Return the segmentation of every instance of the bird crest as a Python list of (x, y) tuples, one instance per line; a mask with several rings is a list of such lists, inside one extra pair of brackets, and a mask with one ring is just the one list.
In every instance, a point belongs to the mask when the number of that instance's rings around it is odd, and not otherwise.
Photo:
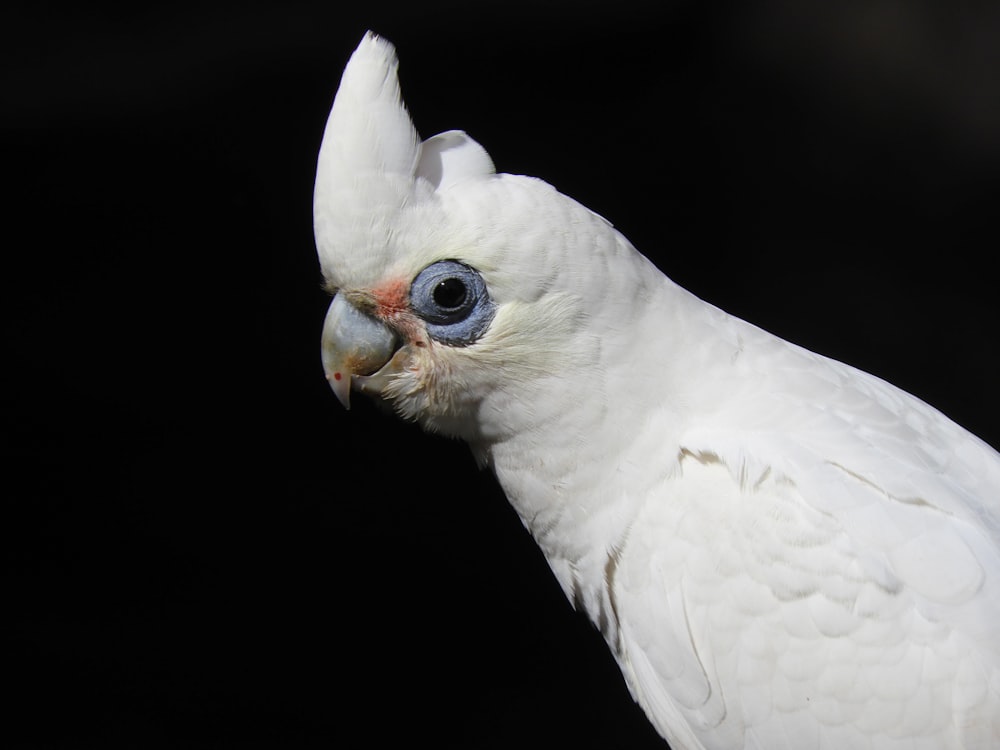
[(485, 149), (460, 130), (447, 131), (422, 142), (402, 101), (398, 76), (398, 61), (393, 44), (368, 31), (346, 65), (328, 120), (319, 153), (314, 194), (314, 229), (323, 272), (330, 279), (345, 248), (362, 248), (380, 235), (372, 227), (391, 227), (392, 218), (408, 205), (433, 199), (434, 192), (448, 189), (468, 179), (486, 177), (495, 173), (494, 165)]

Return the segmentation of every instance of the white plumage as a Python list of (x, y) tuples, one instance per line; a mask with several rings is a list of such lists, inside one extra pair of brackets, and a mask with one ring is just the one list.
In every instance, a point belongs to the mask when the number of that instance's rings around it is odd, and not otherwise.
[(634, 696), (674, 750), (847, 748), (943, 750), (1000, 748), (1000, 457), (992, 448), (921, 401), (881, 380), (783, 341), (694, 297), (667, 279), (605, 220), (537, 179), (496, 173), (486, 151), (456, 130), (421, 143), (400, 98), (393, 46), (369, 33), (346, 68), (320, 150), (315, 193), (315, 233), (323, 274), (334, 297), (324, 328), (323, 359), (329, 381), (346, 405), (352, 387), (384, 401), (405, 417), (468, 442), (479, 461), (493, 470), (513, 506), (543, 551), (566, 594), (601, 629)]

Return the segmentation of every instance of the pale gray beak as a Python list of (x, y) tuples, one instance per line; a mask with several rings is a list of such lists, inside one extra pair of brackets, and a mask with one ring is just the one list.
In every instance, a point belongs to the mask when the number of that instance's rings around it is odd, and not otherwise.
[(345, 408), (350, 409), (350, 392), (353, 378), (370, 375), (384, 366), (400, 346), (400, 340), (388, 326), (359, 310), (339, 293), (332, 300), (323, 325), (321, 356), (326, 377), (334, 393)]

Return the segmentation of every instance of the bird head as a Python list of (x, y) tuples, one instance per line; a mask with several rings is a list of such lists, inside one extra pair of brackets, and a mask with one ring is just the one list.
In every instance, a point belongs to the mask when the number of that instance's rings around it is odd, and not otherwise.
[[(540, 416), (539, 391), (563, 388), (568, 375), (599, 372), (601, 343), (584, 325), (595, 315), (594, 301), (621, 296), (620, 307), (631, 303), (643, 285), (626, 273), (606, 273), (613, 256), (642, 257), (603, 219), (539, 179), (497, 173), (485, 149), (461, 131), (448, 131), (421, 142), (401, 98), (394, 47), (368, 32), (346, 66), (320, 147), (314, 198), (314, 230), (321, 267), (328, 290), (334, 295), (322, 331), (322, 359), (327, 379), (339, 400), (348, 407), (352, 389), (389, 403), (401, 416), (420, 421), (425, 427), (474, 442), (500, 438), (503, 431), (522, 429)], [(598, 309), (614, 318), (613, 298)]]

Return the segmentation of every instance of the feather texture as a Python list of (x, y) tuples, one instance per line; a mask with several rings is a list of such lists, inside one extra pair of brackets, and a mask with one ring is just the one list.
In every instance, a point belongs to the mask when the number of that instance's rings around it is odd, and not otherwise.
[[(1000, 455), (924, 402), (871, 375), (795, 346), (705, 303), (670, 281), (605, 220), (537, 179), (496, 173), (487, 152), (464, 133), (450, 131), (420, 144), (400, 97), (392, 45), (368, 35), (346, 68), (320, 152), (316, 191), (316, 239), (327, 282), (397, 339), (400, 345), (377, 373), (354, 373), (356, 387), (390, 404), (400, 415), (468, 442), (480, 462), (492, 470), (571, 601), (589, 616), (614, 652), (634, 697), (675, 750), (843, 748), (987, 750), (1000, 743)], [(445, 259), (481, 276), (496, 311), (481, 337), (458, 345), (437, 341), (406, 299), (417, 273)]]

